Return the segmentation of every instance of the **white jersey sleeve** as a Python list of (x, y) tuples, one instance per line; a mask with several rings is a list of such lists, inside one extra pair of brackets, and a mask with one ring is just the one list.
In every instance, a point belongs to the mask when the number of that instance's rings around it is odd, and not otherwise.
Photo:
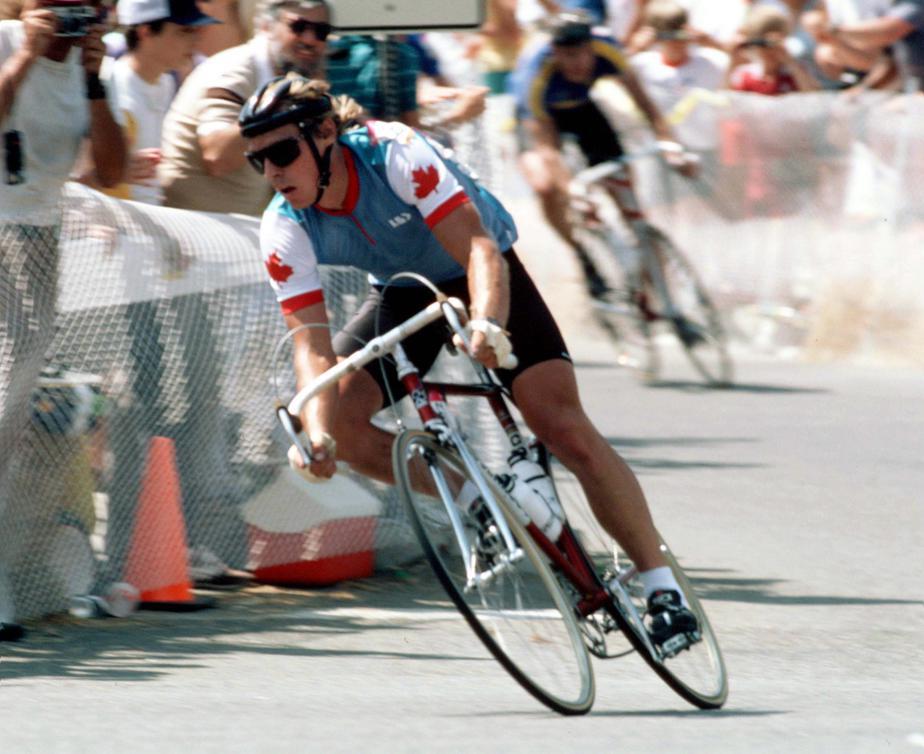
[(399, 123), (374, 122), (368, 125), (370, 131), (376, 139), (387, 138), (386, 172), (389, 185), (402, 200), (418, 208), (428, 226), (432, 228), (456, 208), (470, 200), (463, 187), (435, 149), (419, 134), (410, 128)]
[(290, 314), (324, 300), (317, 260), (313, 245), (306, 231), (294, 220), (270, 208), (263, 214), (260, 231), (260, 242), (263, 261), (273, 289), (284, 314)]

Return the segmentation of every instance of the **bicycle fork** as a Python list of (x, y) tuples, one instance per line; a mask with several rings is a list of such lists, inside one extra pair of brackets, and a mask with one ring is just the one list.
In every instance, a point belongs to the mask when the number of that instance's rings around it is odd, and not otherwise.
[[(420, 378), (419, 371), (408, 358), (403, 348), (398, 343), (393, 354), (396, 361), (398, 375), (426, 429), (430, 431), (457, 451), (479, 492), (482, 501), (489, 510), (505, 546), (505, 552), (498, 554), (499, 563), (484, 571), (476, 571), (473, 556), (466, 559), (466, 591), (482, 586), (495, 578), (524, 556), (522, 549), (518, 546), (510, 529), (505, 516), (498, 506), (481, 463), (468, 447), (460, 432), (453, 424), (446, 409), (446, 395), (439, 387), (426, 388)], [(445, 507), (461, 552), (474, 553), (473, 547), (454, 501), (455, 495), (443, 471), (429, 459), (425, 459), (440, 496), (446, 502)]]

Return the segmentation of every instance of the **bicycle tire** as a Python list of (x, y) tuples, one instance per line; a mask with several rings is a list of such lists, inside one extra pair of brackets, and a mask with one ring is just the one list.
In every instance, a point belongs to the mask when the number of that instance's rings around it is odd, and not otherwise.
[(655, 381), (660, 373), (660, 361), (653, 336), (652, 326), (636, 299), (637, 293), (628, 280), (624, 269), (617, 259), (619, 254), (614, 245), (629, 243), (613, 237), (614, 231), (603, 226), (597, 229), (583, 228), (579, 235), (588, 255), (584, 264), (592, 264), (597, 274), (608, 286), (608, 290), (601, 293), (591, 292), (588, 280), (588, 291), (596, 320), (613, 342), (617, 364), (632, 371), (640, 380), (647, 383)]
[[(578, 535), (588, 557), (597, 567), (602, 579), (608, 583), (621, 576), (625, 580), (614, 604), (607, 606), (607, 610), (627, 641), (670, 688), (687, 701), (702, 709), (720, 708), (726, 702), (728, 691), (728, 674), (717, 638), (703, 606), (692, 585), (669, 548), (662, 540), (661, 549), (691, 610), (697, 618), (702, 639), (671, 658), (662, 657), (648, 639), (645, 624), (646, 607), (641, 586), (634, 569), (613, 540), (600, 526), (593, 515), (582, 488), (573, 474), (556, 459), (548, 457), (545, 462), (571, 526)], [(631, 604), (617, 605), (620, 597)], [(611, 656), (625, 654), (623, 650), (615, 652)]]
[[(524, 556), (512, 566), (505, 567), (495, 578), (473, 587), (465, 572), (466, 559), (481, 573), (496, 564), (505, 550), (496, 534), (496, 526), (485, 506), (481, 506), (481, 522), (475, 520), (473, 512), (441, 492), (439, 498), (413, 490), (412, 479), (441, 477), (457, 490), (464, 480), (473, 480), (475, 475), (456, 451), (448, 449), (427, 431), (405, 430), (395, 440), (392, 456), (397, 486), (427, 559), (449, 597), (487, 649), (524, 689), (552, 710), (567, 715), (585, 714), (592, 707), (595, 691), (593, 672), (571, 604), (563, 595), (545, 558), (523, 527), (509, 512), (504, 494), (489, 475), (484, 475)], [(467, 534), (471, 535), (465, 552), (454, 534), (445, 506), (454, 506)]]
[(692, 343), (685, 339), (675, 327), (675, 332), (689, 360), (699, 374), (713, 387), (729, 387), (733, 381), (733, 365), (728, 352), (727, 337), (720, 315), (709, 294), (689, 260), (665, 234), (655, 227), (648, 225), (649, 242), (657, 246), (662, 254), (666, 285), (674, 307), (702, 338), (698, 342)]

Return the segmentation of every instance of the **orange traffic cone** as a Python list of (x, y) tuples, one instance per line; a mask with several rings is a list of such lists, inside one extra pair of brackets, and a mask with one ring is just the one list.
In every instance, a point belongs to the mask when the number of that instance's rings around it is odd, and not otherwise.
[(215, 602), (198, 600), (192, 594), (189, 574), (185, 524), (182, 511), (180, 482), (176, 464), (173, 440), (163, 437), (153, 437), (150, 442), (123, 580), (139, 590), (140, 608), (185, 611), (210, 607)]

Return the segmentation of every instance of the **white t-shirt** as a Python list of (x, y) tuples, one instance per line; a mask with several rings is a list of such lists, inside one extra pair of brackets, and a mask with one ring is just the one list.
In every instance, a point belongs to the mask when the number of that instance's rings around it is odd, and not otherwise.
[(883, 16), (893, 4), (891, 0), (824, 0), (824, 5), (827, 11), (830, 22), (837, 25), (846, 25)]
[[(740, 28), (752, 4), (746, 0), (678, 0), (679, 4), (686, 8), (689, 14), (691, 26), (708, 34), (721, 43), (726, 43), (732, 40)], [(757, 0), (752, 5), (771, 5), (791, 16), (790, 10), (782, 0)]]
[[(74, 47), (64, 62), (56, 62), (42, 56), (32, 64), (16, 93), (11, 111), (0, 123), (0, 132), (17, 131), (21, 145), (24, 183), (8, 185), (4, 144), (0, 144), (0, 221), (39, 225), (53, 225), (57, 223), (61, 190), (75, 163), (82, 140), (89, 130), (89, 107), (87, 102), (84, 70), (80, 63), (81, 49)], [(0, 21), (0, 65), (10, 58), (23, 44), (22, 22), (17, 21)]]
[[(124, 129), (130, 153), (147, 148), (160, 148), (163, 123), (176, 89), (175, 80), (165, 72), (154, 85), (142, 79), (132, 68), (130, 58), (127, 54), (112, 62), (107, 71), (107, 88), (110, 106), (117, 121)], [(163, 193), (156, 178), (152, 178), (147, 184), (130, 184), (130, 199), (156, 205), (163, 205)]]
[(729, 60), (726, 54), (715, 49), (690, 46), (688, 61), (679, 67), (666, 64), (659, 50), (646, 51), (630, 57), (630, 63), (645, 90), (665, 117), (672, 125), (679, 139), (689, 148), (699, 150), (715, 148), (717, 137), (714, 107), (706, 99), (698, 96), (696, 90), (716, 91), (722, 87)]

